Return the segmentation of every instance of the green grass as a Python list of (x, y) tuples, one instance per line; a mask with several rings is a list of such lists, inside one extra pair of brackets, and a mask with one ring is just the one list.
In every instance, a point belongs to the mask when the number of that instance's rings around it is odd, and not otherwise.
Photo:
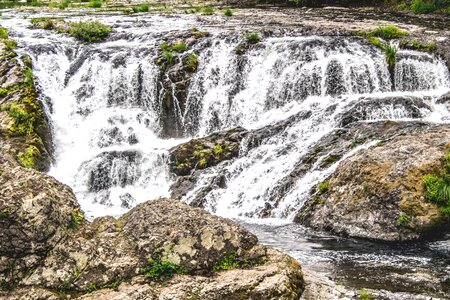
[(398, 217), (397, 220), (397, 224), (400, 225), (404, 226), (407, 225), (410, 219), (410, 218), (406, 213), (402, 212), (401, 212)]
[(377, 47), (382, 49), (384, 45), (382, 41), (379, 38), (375, 37), (370, 37), (368, 42), (369, 44)]
[(108, 26), (101, 23), (97, 21), (89, 21), (83, 22), (82, 21), (78, 22), (70, 23), (70, 27), (69, 32), (74, 38), (84, 41), (89, 42), (99, 42), (105, 38), (111, 33), (112, 29)]
[(443, 213), (449, 217), (450, 217), (450, 152), (444, 156), (443, 160), (444, 164), (444, 168), (439, 172), (425, 175), (423, 178), (423, 183), (425, 190), (425, 197), (427, 201), (437, 204), (440, 208)]
[(24, 108), (16, 104), (12, 104), (9, 108), (9, 116), (14, 119), (14, 125), (9, 128), (10, 134), (14, 136), (24, 136), (32, 134), (34, 132), (33, 128), (34, 122), (34, 117), (26, 112)]
[(17, 42), (15, 40), (7, 39), (5, 40), (3, 40), (4, 46), (5, 44), (5, 49), (9, 51), (13, 50), (17, 48)]
[(415, 14), (427, 14), (435, 11), (439, 8), (436, 2), (437, 1), (429, 1), (417, 0), (413, 0), (410, 7), (412, 12)]
[(9, 37), (9, 35), (7, 29), (3, 27), (0, 27), (0, 39), (8, 39)]
[(373, 36), (379, 37), (387, 40), (389, 39), (393, 39), (402, 37), (408, 35), (408, 33), (399, 29), (399, 28), (393, 25), (389, 25), (385, 26), (381, 26), (377, 27), (374, 31), (372, 31)]
[(132, 9), (134, 13), (145, 12), (149, 12), (149, 5), (147, 4), (140, 4), (142, 5), (132, 7)]
[(36, 168), (36, 160), (40, 157), (40, 153), (38, 149), (34, 146), (29, 146), (24, 153), (18, 154), (18, 158), (22, 166), (26, 168)]
[(76, 208), (72, 210), (71, 215), (71, 219), (69, 224), (69, 228), (73, 229), (77, 229), (82, 223), (85, 217), (82, 211), (81, 211), (77, 208)]
[(434, 42), (423, 43), (414, 39), (410, 41), (401, 41), (399, 45), (402, 48), (428, 52), (430, 53), (436, 51), (437, 49), (437, 44)]
[(396, 61), (397, 55), (397, 51), (395, 47), (393, 45), (389, 44), (385, 44), (383, 47), (383, 49), (385, 53), (386, 60), (390, 68), (394, 68)]
[(0, 88), (0, 98), (2, 98), (8, 95), (8, 91), (6, 89), (2, 88)]
[(246, 41), (250, 44), (255, 44), (259, 42), (260, 41), (260, 37), (258, 33), (256, 32), (253, 32), (246, 34)]
[(233, 12), (230, 8), (226, 8), (228, 9), (225, 9), (224, 14), (224, 16), (230, 17), (233, 16)]
[(141, 273), (148, 277), (153, 278), (170, 277), (176, 274), (185, 274), (188, 272), (184, 268), (171, 262), (166, 259), (157, 260), (150, 258), (147, 262), (146, 266), (142, 270), (141, 268)]
[(359, 299), (364, 300), (369, 300), (373, 299), (373, 298), (370, 292), (363, 288), (359, 292)]
[(102, 6), (102, 2), (97, 0), (93, 0), (93, 1), (88, 2), (87, 7), (92, 8), (101, 8)]
[(70, 0), (64, 0), (59, 4), (58, 8), (62, 10), (63, 10), (69, 7), (69, 6), (71, 2)]
[(323, 194), (329, 191), (329, 183), (328, 181), (324, 181), (320, 183), (317, 186), (317, 191), (320, 193), (318, 194)]
[(214, 8), (212, 7), (206, 7), (202, 9), (202, 14), (205, 15), (213, 15), (214, 13)]
[(188, 72), (196, 72), (198, 65), (198, 58), (196, 54), (194, 53), (192, 53), (188, 55), (187, 56), (184, 63), (185, 67)]
[(181, 42), (170, 44), (165, 41), (166, 42), (161, 43), (160, 47), (163, 51), (178, 52), (183, 52), (187, 50), (188, 48), (187, 44), (183, 42)]

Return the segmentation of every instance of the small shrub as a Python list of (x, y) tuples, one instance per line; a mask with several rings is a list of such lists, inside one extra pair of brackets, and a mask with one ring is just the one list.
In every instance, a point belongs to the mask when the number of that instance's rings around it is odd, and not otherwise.
[(375, 29), (372, 33), (374, 36), (380, 37), (384, 39), (390, 39), (399, 38), (407, 35), (407, 32), (401, 30), (397, 27), (393, 25), (389, 25), (385, 26), (380, 26)]
[(78, 22), (70, 23), (70, 27), (69, 32), (74, 38), (84, 41), (91, 42), (97, 42), (102, 40), (107, 37), (112, 30), (109, 26), (103, 24), (97, 21), (89, 21), (83, 22), (82, 21)]
[(255, 44), (259, 42), (260, 41), (260, 37), (258, 33), (254, 32), (250, 33), (249, 32), (246, 36), (246, 38), (247, 42), (251, 44)]
[(141, 271), (141, 273), (148, 277), (153, 278), (170, 277), (176, 274), (187, 274), (186, 270), (180, 266), (170, 262), (167, 259), (157, 260), (151, 258), (147, 260), (147, 264)]
[(403, 225), (401, 226), (407, 225), (410, 219), (408, 215), (406, 213), (402, 212), (401, 212), (398, 217), (397, 220), (397, 224), (399, 225)]
[(5, 97), (8, 93), (8, 91), (6, 89), (2, 88), (0, 88), (0, 98), (1, 98)]
[(438, 8), (434, 1), (413, 0), (412, 4), (411, 5), (411, 11), (415, 14), (425, 14), (433, 12)]
[(203, 16), (204, 15), (213, 15), (214, 13), (214, 8), (212, 7), (206, 7), (202, 9)]
[(224, 15), (224, 16), (231, 17), (233, 15), (233, 11), (229, 8), (227, 8), (226, 10), (225, 8)]
[(97, 0), (93, 0), (93, 1), (88, 2), (87, 7), (92, 8), (101, 8), (102, 6), (102, 2)]
[(319, 194), (323, 194), (327, 192), (328, 190), (329, 192), (329, 183), (328, 181), (324, 181), (322, 182), (317, 185), (317, 189), (319, 193)]

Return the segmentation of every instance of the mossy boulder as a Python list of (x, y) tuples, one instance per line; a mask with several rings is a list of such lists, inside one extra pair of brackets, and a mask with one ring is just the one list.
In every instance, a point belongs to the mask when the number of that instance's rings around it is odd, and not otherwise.
[(214, 166), (222, 162), (236, 157), (239, 155), (240, 143), (247, 133), (245, 129), (239, 127), (227, 131), (214, 133), (203, 138), (195, 139), (175, 147), (170, 150), (170, 162), (169, 164), (171, 172), (177, 175), (182, 176), (191, 174), (194, 170), (203, 169)]
[(450, 223), (448, 215), (444, 214), (438, 205), (430, 202), (425, 198), (424, 176), (431, 173), (438, 173), (444, 166), (444, 158), (450, 146), (450, 127), (446, 125), (439, 125), (424, 131), (396, 137), (360, 151), (341, 162), (334, 173), (326, 180), (327, 190), (320, 189), (323, 183), (318, 184), (312, 192), (311, 198), (303, 207), (297, 216), (296, 221), (313, 228), (347, 236), (358, 237), (389, 241), (403, 241), (440, 236), (448, 232)]

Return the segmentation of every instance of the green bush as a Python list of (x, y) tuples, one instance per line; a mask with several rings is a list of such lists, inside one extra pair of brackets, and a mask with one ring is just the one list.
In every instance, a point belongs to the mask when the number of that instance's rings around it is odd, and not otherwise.
[(256, 32), (251, 32), (246, 35), (246, 39), (248, 43), (253, 44), (258, 43), (260, 41), (260, 37), (258, 33)]
[(390, 39), (399, 38), (408, 35), (407, 32), (401, 30), (397, 27), (393, 25), (389, 25), (385, 26), (380, 26), (375, 29), (372, 33), (374, 36), (380, 37), (384, 39)]
[(413, 0), (412, 4), (411, 5), (411, 11), (416, 14), (425, 14), (433, 12), (437, 10), (438, 8), (434, 1), (433, 2), (429, 1), (417, 0)]
[(102, 6), (102, 2), (97, 0), (92, 0), (94, 1), (90, 1), (87, 5), (88, 7), (93, 8), (101, 8)]
[(225, 8), (224, 14), (225, 16), (230, 17), (233, 15), (233, 11), (229, 8), (227, 8), (226, 10)]
[(141, 268), (141, 273), (148, 277), (153, 278), (170, 277), (176, 274), (185, 274), (188, 272), (184, 268), (169, 261), (167, 259), (157, 260), (151, 258), (147, 260), (147, 264), (142, 270)]
[(70, 23), (70, 27), (69, 32), (75, 38), (83, 41), (92, 42), (97, 42), (102, 40), (107, 37), (112, 30), (109, 26), (103, 24), (97, 21), (89, 21), (83, 22), (82, 21), (78, 22)]

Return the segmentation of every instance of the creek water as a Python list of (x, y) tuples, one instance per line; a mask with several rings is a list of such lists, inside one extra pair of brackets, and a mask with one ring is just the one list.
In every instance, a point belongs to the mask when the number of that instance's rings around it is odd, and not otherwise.
[[(188, 203), (219, 173), (226, 174), (227, 187), (213, 190), (205, 195), (205, 209), (215, 214), (238, 220), (258, 236), (263, 243), (283, 250), (298, 259), (307, 268), (355, 290), (364, 287), (378, 289), (381, 297), (403, 299), (434, 297), (449, 297), (450, 253), (448, 240), (417, 245), (387, 245), (322, 235), (291, 223), (295, 214), (302, 206), (311, 187), (324, 179), (336, 169), (338, 161), (325, 168), (314, 167), (280, 195), (278, 186), (317, 141), (341, 125), (343, 114), (353, 109), (364, 110), (366, 122), (381, 120), (420, 120), (446, 124), (450, 119), (450, 114), (445, 106), (436, 103), (436, 99), (450, 89), (448, 69), (439, 58), (423, 52), (398, 50), (394, 78), (392, 82), (382, 51), (355, 38), (312, 36), (286, 34), (265, 38), (242, 56), (233, 51), (244, 39), (243, 34), (218, 27), (204, 27), (194, 16), (182, 15), (169, 17), (150, 15), (125, 16), (120, 14), (83, 15), (72, 13), (59, 13), (68, 21), (94, 18), (112, 26), (114, 31), (106, 42), (91, 44), (80, 43), (67, 35), (39, 29), (30, 29), (30, 19), (44, 14), (4, 12), (1, 23), (19, 43), (18, 52), (30, 55), (33, 60), (34, 76), (53, 130), (55, 163), (48, 173), (72, 187), (84, 211), (91, 218), (106, 215), (118, 216), (143, 201), (169, 195), (174, 178), (168, 167), (168, 150), (190, 138), (239, 126), (249, 129), (259, 129), (302, 113), (306, 117), (295, 118), (279, 132), (264, 140), (257, 146), (247, 150), (244, 139), (239, 158), (209, 169), (200, 176), (194, 187), (182, 200)], [(174, 111), (184, 138), (161, 138), (162, 99), (158, 93), (159, 67), (154, 63), (159, 46), (165, 36), (190, 30), (193, 26), (210, 32), (210, 36), (190, 50), (199, 52), (199, 66), (189, 85), (185, 108)], [(420, 102), (390, 103), (392, 97), (416, 99)], [(381, 103), (371, 108), (360, 104), (369, 98)], [(359, 149), (371, 145), (366, 143), (346, 154), (343, 159)], [(174, 108), (180, 107), (174, 94)], [(348, 291), (347, 297), (352, 297), (352, 291)]]

